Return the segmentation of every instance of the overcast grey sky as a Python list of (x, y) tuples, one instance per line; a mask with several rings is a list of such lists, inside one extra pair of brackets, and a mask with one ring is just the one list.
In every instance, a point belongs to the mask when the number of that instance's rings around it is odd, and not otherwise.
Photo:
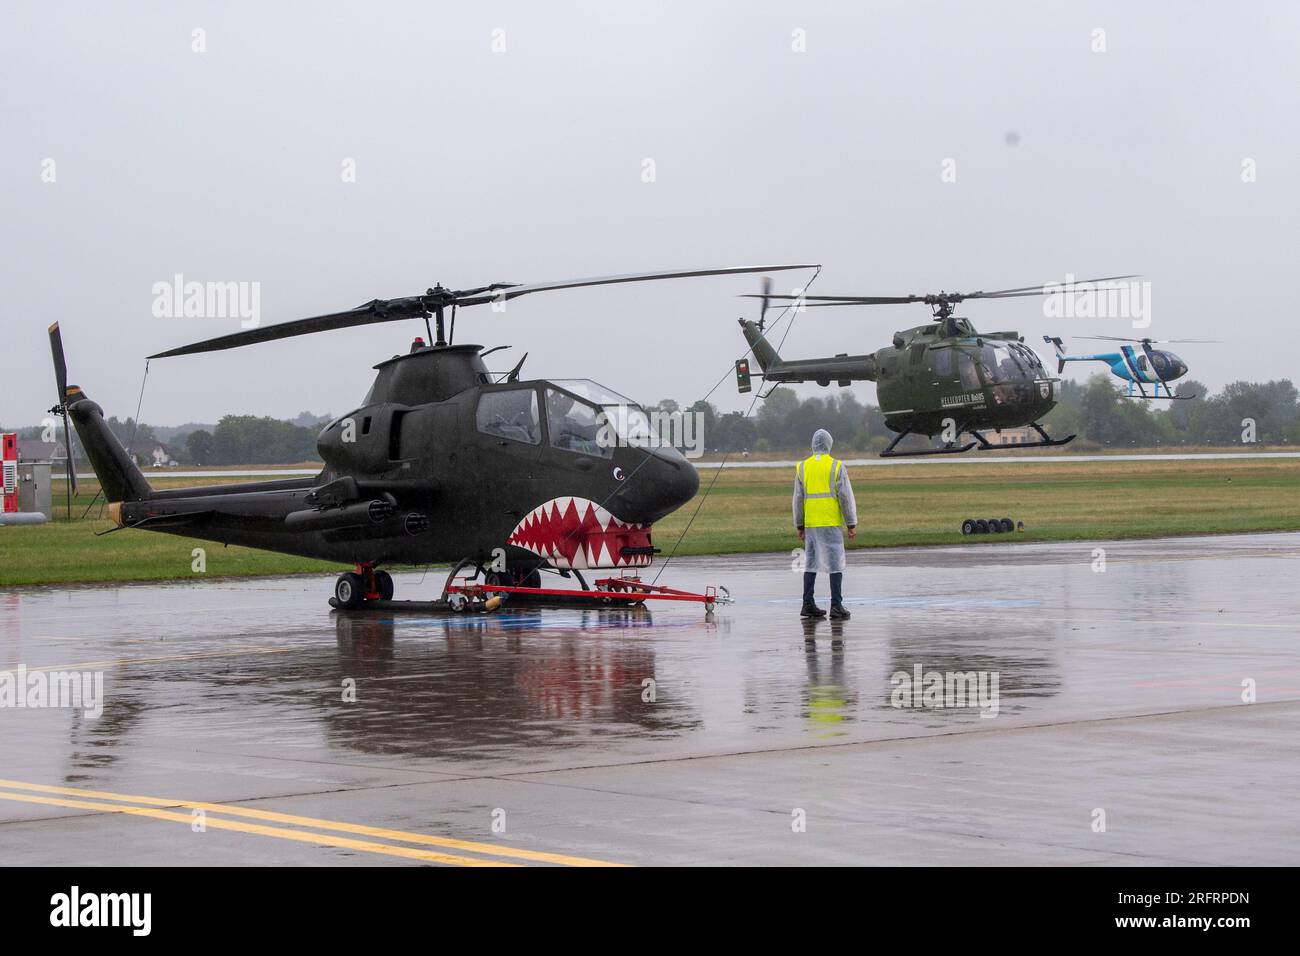
[[(816, 293), (885, 294), (1016, 286), (1076, 276), (1139, 272), (1152, 282), (1152, 336), (1226, 339), (1224, 345), (1179, 347), (1194, 376), (1216, 389), (1232, 379), (1300, 378), (1291, 332), (1296, 259), (1300, 5), (1288, 3), (843, 2), (467, 3), (67, 3), (7, 2), (0, 16), (0, 258), (4, 296), (0, 423), (35, 423), (55, 398), (45, 326), (61, 321), (72, 380), (117, 416), (134, 414), (145, 354), (238, 329), (237, 318), (154, 318), (152, 286), (179, 273), (188, 280), (260, 282), (263, 325), (418, 292), (438, 281), (456, 287), (635, 271), (780, 261), (824, 263)], [(515, 347), (488, 360), (504, 369), (526, 350), (529, 376), (594, 378), (641, 401), (702, 396), (744, 349), (735, 320), (758, 279), (736, 276), (541, 294), (517, 300), (503, 316), (482, 307), (461, 313), (457, 340)], [(344, 412), (361, 402), (376, 362), (405, 349), (420, 327), (412, 321), (152, 363), (141, 418), (164, 425), (240, 413)], [(783, 351), (789, 357), (873, 350), (929, 314), (920, 306), (816, 310), (799, 315)], [(1043, 333), (1126, 334), (1125, 320), (1048, 322), (1037, 299), (968, 304), (960, 311), (984, 329), (1017, 329), (1038, 347)], [(712, 397), (724, 409), (745, 407), (729, 382)], [(956, 160), (956, 182), (941, 179), (944, 160)], [(1243, 183), (1244, 160), (1253, 160), (1258, 179)], [(654, 160), (655, 182), (643, 182), (643, 160)]]

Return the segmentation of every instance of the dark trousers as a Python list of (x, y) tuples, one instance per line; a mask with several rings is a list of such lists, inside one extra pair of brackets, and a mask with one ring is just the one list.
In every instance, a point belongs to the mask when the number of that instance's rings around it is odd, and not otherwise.
[[(815, 572), (805, 572), (803, 576), (803, 603), (808, 604), (814, 603), (814, 588), (816, 576)], [(831, 573), (829, 576), (830, 580), (831, 598), (832, 604), (842, 604), (842, 573)]]

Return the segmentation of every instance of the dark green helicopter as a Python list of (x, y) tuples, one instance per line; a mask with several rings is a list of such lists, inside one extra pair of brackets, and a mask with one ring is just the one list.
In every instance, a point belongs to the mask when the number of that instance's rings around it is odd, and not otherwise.
[[(370, 302), (355, 309), (242, 331), (159, 353), (153, 359), (221, 350), (322, 331), (409, 319), (423, 320), (432, 345), (417, 337), (409, 351), (378, 363), (374, 384), (358, 408), (323, 427), (316, 445), (325, 465), (318, 476), (166, 490), (153, 489), (106, 424), (101, 407), (69, 384), (58, 323), (49, 327), (61, 413), (73, 422), (116, 525), (353, 564), (336, 582), (333, 605), (348, 608), (393, 597), (393, 580), (380, 565), (458, 562), (500, 585), (536, 588), (542, 570), (576, 575), (585, 592), (580, 570), (642, 568), (653, 560), (652, 525), (692, 498), (700, 483), (695, 469), (676, 449), (656, 442), (641, 406), (590, 380), (519, 380), (523, 360), (498, 377), (484, 365), (482, 346), (452, 344), (457, 308), (502, 302), (533, 292), (664, 279), (817, 267), (780, 265), (620, 275), (524, 285), (501, 283), (456, 292), (437, 285), (423, 295)], [(443, 323), (450, 309), (450, 335)]]
[[(847, 386), (853, 381), (876, 381), (878, 402), (888, 428), (897, 434), (880, 456), (891, 457), (957, 453), (994, 447), (983, 433), (1027, 426), (1037, 431), (1041, 440), (1017, 444), (1018, 448), (1067, 445), (1076, 435), (1052, 440), (1038, 421), (1055, 406), (1059, 378), (1049, 376), (1038, 356), (1017, 332), (978, 332), (968, 319), (954, 315), (954, 306), (968, 299), (997, 299), (1073, 292), (1073, 286), (1036, 286), (975, 293), (940, 293), (900, 296), (834, 296), (772, 295), (768, 279), (761, 293), (744, 296), (763, 300), (759, 321), (738, 320), (766, 381), (778, 383), (812, 382)], [(893, 334), (892, 344), (871, 354), (784, 361), (764, 335), (767, 309), (774, 300), (797, 308), (923, 303), (931, 307), (935, 321)], [(912, 434), (943, 437), (943, 446), (895, 452), (902, 439)], [(751, 389), (748, 358), (736, 361), (737, 384), (742, 393)], [(1128, 275), (1087, 280), (1076, 284), (1112, 281), (1134, 277)], [(960, 443), (961, 434), (969, 434), (976, 440)]]

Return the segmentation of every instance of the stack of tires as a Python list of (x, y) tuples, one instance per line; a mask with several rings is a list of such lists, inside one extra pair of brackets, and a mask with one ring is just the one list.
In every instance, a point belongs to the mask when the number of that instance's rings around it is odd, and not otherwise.
[(980, 519), (966, 519), (962, 524), (960, 532), (964, 535), (996, 533), (1009, 533), (1015, 530), (1015, 525), (1011, 518)]

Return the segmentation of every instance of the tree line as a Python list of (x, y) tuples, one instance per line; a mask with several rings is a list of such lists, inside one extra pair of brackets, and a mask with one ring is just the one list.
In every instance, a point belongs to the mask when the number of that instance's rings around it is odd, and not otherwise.
[[(1058, 386), (1058, 404), (1042, 422), (1052, 435), (1080, 435), (1071, 447), (1132, 448), (1195, 446), (1237, 446), (1252, 440), (1263, 445), (1300, 445), (1300, 396), (1290, 379), (1263, 383), (1233, 382), (1213, 396), (1203, 384), (1190, 380), (1177, 387), (1175, 394), (1198, 396), (1192, 400), (1152, 402), (1126, 398), (1104, 372), (1082, 383), (1064, 379)], [(669, 398), (647, 407), (647, 411), (701, 413), (706, 452), (798, 452), (806, 448), (815, 429), (826, 428), (835, 437), (837, 449), (869, 452), (881, 449), (892, 437), (877, 406), (859, 401), (850, 389), (801, 400), (790, 388), (778, 388), (748, 416), (740, 412), (721, 413), (712, 403), (702, 401), (686, 407)], [(321, 425), (331, 419), (305, 412), (292, 421), (247, 415), (226, 415), (214, 426), (169, 428), (110, 418), (107, 424), (143, 465), (153, 464), (152, 446), (163, 443), (172, 459), (180, 463), (200, 465), (283, 464), (317, 459), (315, 444)], [(17, 429), (22, 438), (40, 439), (43, 428), (35, 426)]]
[[(1189, 400), (1153, 401), (1126, 398), (1107, 373), (1099, 373), (1083, 383), (1063, 379), (1058, 386), (1058, 403), (1042, 422), (1051, 435), (1080, 435), (1073, 447), (1136, 448), (1175, 446), (1234, 446), (1249, 442), (1271, 445), (1300, 444), (1300, 396), (1291, 380), (1232, 383), (1213, 396), (1203, 384), (1190, 379), (1174, 389), (1177, 396), (1197, 396)], [(647, 408), (661, 413), (690, 412), (703, 414), (705, 450), (712, 452), (802, 451), (817, 428), (826, 428), (835, 437), (837, 448), (868, 452), (881, 449), (892, 437), (877, 406), (860, 402), (851, 390), (800, 400), (792, 390), (779, 387), (748, 416), (740, 412), (720, 413), (712, 403), (698, 402), (685, 408), (669, 398)]]

